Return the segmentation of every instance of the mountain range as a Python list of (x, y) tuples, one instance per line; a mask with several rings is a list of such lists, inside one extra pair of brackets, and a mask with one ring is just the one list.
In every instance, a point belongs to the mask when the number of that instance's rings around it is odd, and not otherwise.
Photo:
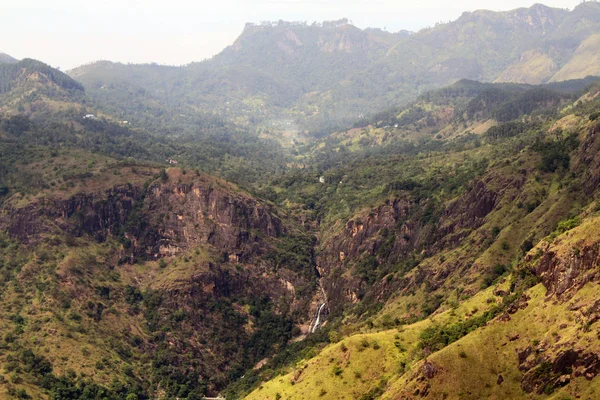
[(235, 43), (210, 60), (179, 67), (98, 62), (64, 73), (37, 60), (0, 57), (0, 397), (23, 399), (198, 399), (222, 395), (229, 399), (559, 399), (595, 399), (600, 388), (599, 292), (600, 222), (600, 84), (594, 37), (600, 33), (600, 4), (585, 2), (571, 11), (540, 6), (506, 12), (477, 11), (463, 14), (458, 20), (414, 33), (355, 28), (345, 20), (312, 24), (283, 22), (248, 24)]
[(531, 83), (536, 84), (600, 74), (595, 60), (600, 28), (600, 4), (586, 1), (570, 11), (540, 5), (504, 12), (478, 11), (465, 13), (455, 21), (412, 33), (402, 32), (394, 34), (374, 29), (361, 30), (343, 20), (320, 24), (277, 22), (258, 25), (248, 24), (238, 39), (223, 51), (209, 60), (182, 67), (171, 67), (152, 65), (127, 65), (104, 62), (94, 63), (69, 71), (70, 75), (83, 83), (90, 95), (105, 103), (110, 101), (117, 108), (127, 110), (128, 92), (143, 90), (146, 96), (170, 109), (186, 110), (190, 107), (210, 112), (218, 112), (239, 123), (259, 124), (281, 119), (292, 119), (300, 130), (317, 136), (333, 129), (343, 128), (357, 119), (374, 113), (388, 106), (407, 102), (423, 91), (446, 85), (463, 78), (485, 81)]

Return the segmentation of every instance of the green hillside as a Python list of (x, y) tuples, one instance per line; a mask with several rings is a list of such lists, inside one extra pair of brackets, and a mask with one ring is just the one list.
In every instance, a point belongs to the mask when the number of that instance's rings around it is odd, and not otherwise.
[[(413, 137), (416, 125), (357, 129), (340, 138), (375, 138), (379, 129), (391, 137), (388, 145), (371, 141), (369, 152), (364, 150), (365, 142), (338, 142), (330, 150), (353, 160), (345, 166), (343, 160), (326, 172), (320, 199), (316, 200), (295, 182), (289, 195), (308, 195), (304, 201), (313, 204), (320, 216), (321, 243), (316, 258), (327, 299), (329, 335), (284, 363), (277, 359), (230, 389), (234, 399), (246, 392), (251, 399), (374, 398), (522, 398), (528, 396), (563, 398), (593, 398), (596, 389), (594, 355), (594, 318), (582, 309), (591, 310), (597, 296), (594, 281), (597, 208), (594, 199), (597, 186), (595, 155), (597, 103), (585, 100), (598, 95), (596, 86), (587, 95), (558, 102), (554, 112), (530, 113), (477, 134), (435, 140)], [(425, 97), (439, 104), (441, 94), (457, 90), (457, 86)], [(479, 95), (473, 93), (454, 105), (468, 104)], [(396, 156), (398, 140), (411, 142)], [(333, 142), (329, 139), (319, 151), (325, 152)]]
[(506, 12), (476, 11), (416, 33), (358, 29), (344, 20), (313, 24), (285, 22), (250, 24), (233, 44), (212, 59), (182, 67), (95, 62), (65, 74), (36, 60), (0, 62), (0, 399), (196, 399), (210, 398), (278, 400), (293, 399), (595, 399), (600, 388), (599, 294), (600, 236), (600, 85), (594, 52), (600, 20), (600, 5), (588, 1), (570, 11), (538, 5)]
[[(536, 393), (591, 393), (594, 384), (578, 384), (576, 371), (593, 375), (594, 361), (576, 345), (594, 322), (586, 323), (551, 345), (546, 316), (552, 315), (556, 328), (581, 317), (568, 307), (570, 298), (583, 302), (596, 295), (585, 266), (563, 283), (561, 265), (582, 265), (560, 252), (587, 260), (594, 248), (598, 87), (596, 78), (539, 85), (490, 83), (463, 80), (443, 89), (427, 92), (408, 105), (387, 110), (353, 128), (292, 149), (264, 146), (262, 138), (247, 136), (244, 148), (218, 138), (224, 133), (210, 129), (204, 135), (171, 137), (119, 123), (109, 112), (82, 119), (81, 114), (93, 111), (84, 92), (58, 79), (36, 80), (18, 76), (3, 97), (6, 114), (0, 122), (0, 224), (5, 287), (0, 298), (6, 309), (3, 321), (5, 395), (45, 398), (101, 398), (190, 398), (227, 392), (228, 398), (408, 398), (424, 393), (450, 398), (460, 390), (464, 362), (473, 370), (463, 377), (480, 381), (461, 397), (514, 396)], [(549, 357), (523, 360), (503, 356), (529, 344)], [(496, 342), (510, 331), (519, 336), (488, 354), (483, 342)], [(533, 311), (546, 294), (555, 300), (544, 318)], [(572, 345), (571, 364), (555, 368), (566, 344)], [(45, 114), (36, 113), (27, 91), (47, 103)], [(202, 171), (233, 177), (241, 187), (208, 175)], [(484, 373), (472, 360), (490, 360), (489, 372)], [(491, 385), (502, 377), (501, 387)]]

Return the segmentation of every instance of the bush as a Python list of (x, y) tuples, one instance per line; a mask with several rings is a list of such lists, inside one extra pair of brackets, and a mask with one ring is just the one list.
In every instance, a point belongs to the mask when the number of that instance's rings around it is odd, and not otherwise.
[(507, 267), (503, 264), (497, 263), (492, 269), (485, 273), (484, 278), (482, 284), (482, 288), (486, 288), (492, 285), (497, 279), (503, 275), (508, 271)]
[(433, 325), (427, 328), (421, 333), (418, 348), (433, 352), (438, 351), (461, 338), (467, 334), (482, 326), (503, 311), (505, 305), (499, 305), (491, 308), (479, 316), (450, 325)]
[(332, 367), (332, 373), (336, 376), (340, 376), (343, 372), (342, 368), (338, 365), (337, 364)]
[(370, 347), (371, 343), (365, 338), (363, 338), (360, 342), (358, 346), (358, 350), (361, 351)]

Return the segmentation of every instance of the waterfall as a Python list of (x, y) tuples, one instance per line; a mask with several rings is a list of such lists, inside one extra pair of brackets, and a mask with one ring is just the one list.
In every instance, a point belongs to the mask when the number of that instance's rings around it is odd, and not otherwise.
[(318, 310), (317, 317), (313, 326), (311, 330), (311, 334), (312, 333), (316, 332), (320, 322), (320, 317), (323, 307), (325, 307), (326, 303), (322, 303)]

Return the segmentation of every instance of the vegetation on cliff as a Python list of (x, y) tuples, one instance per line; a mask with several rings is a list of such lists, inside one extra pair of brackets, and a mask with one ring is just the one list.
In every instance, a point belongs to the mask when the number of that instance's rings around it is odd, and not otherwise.
[[(0, 63), (0, 383), (0, 397), (68, 399), (198, 398), (226, 393), (229, 399), (536, 398), (594, 398), (598, 390), (598, 305), (600, 145), (600, 84), (577, 65), (587, 53), (576, 46), (594, 42), (598, 5), (585, 3), (571, 12), (539, 6), (505, 13), (468, 12), (457, 21), (410, 35), (358, 29), (342, 21), (322, 25), (286, 24), (249, 25), (238, 41), (215, 59), (181, 68), (97, 63), (66, 75), (34, 60)], [(514, 78), (519, 83), (483, 83), (466, 79), (459, 78)], [(265, 42), (274, 49), (269, 58), (256, 55)], [(416, 74), (410, 57), (426, 54)], [(309, 72), (305, 60), (331, 67)], [(528, 38), (513, 46), (506, 38)], [(284, 70), (270, 71), (274, 59)], [(398, 76), (396, 68), (416, 75)], [(562, 76), (583, 78), (556, 82)]]

